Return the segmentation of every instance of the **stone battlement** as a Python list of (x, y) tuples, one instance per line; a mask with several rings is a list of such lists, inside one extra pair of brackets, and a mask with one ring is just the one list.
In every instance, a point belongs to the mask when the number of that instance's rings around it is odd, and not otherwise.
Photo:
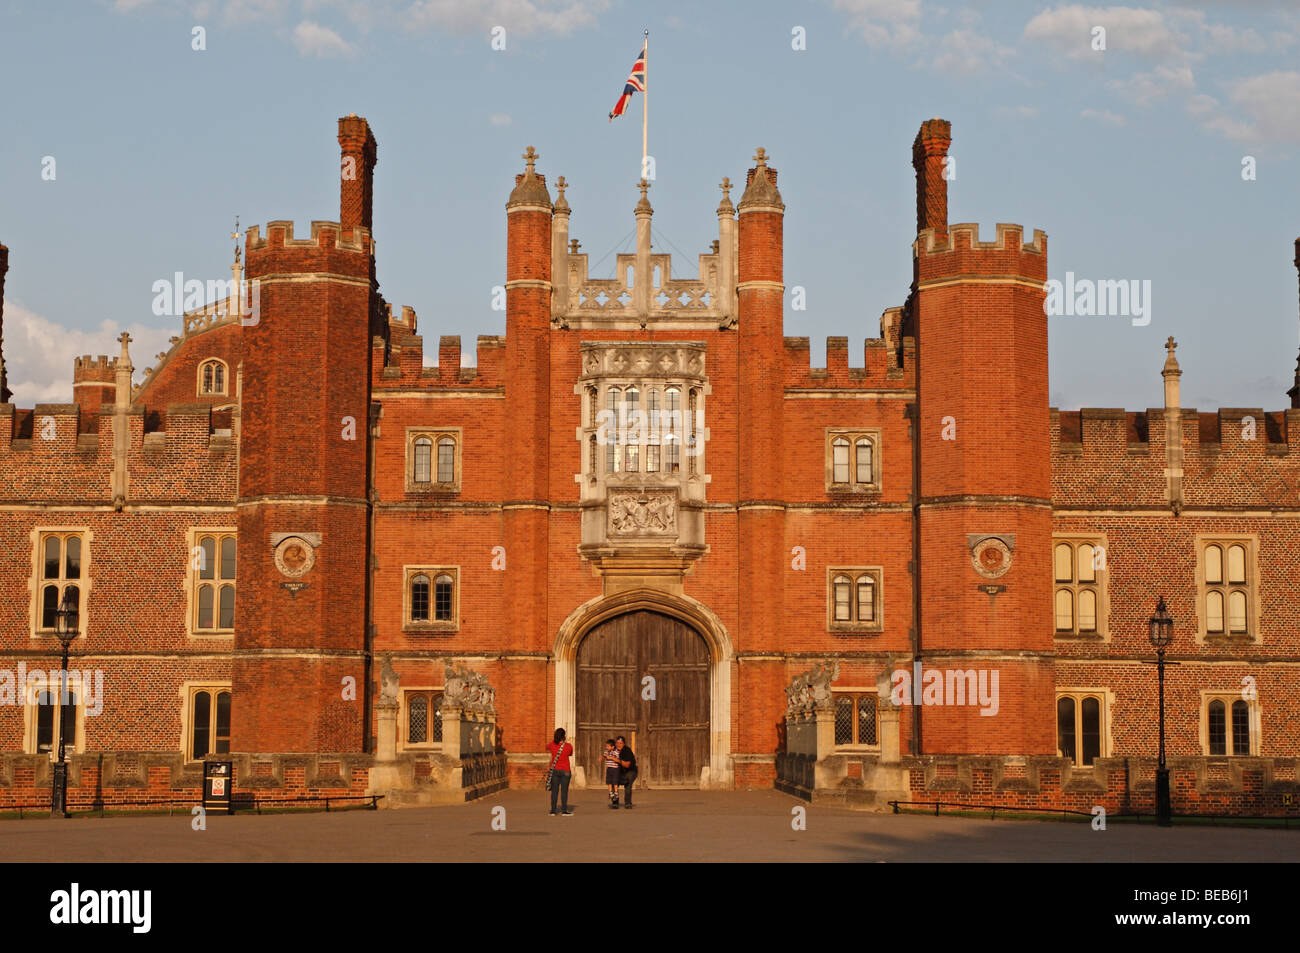
[(498, 388), (504, 386), (505, 336), (481, 335), (477, 337), (477, 362), (475, 366), (461, 367), (462, 345), (460, 335), (446, 335), (439, 338), (437, 366), (427, 367), (424, 363), (424, 340), (422, 335), (401, 332), (399, 323), (394, 322), (389, 325), (393, 332), (386, 349), (384, 339), (376, 336), (372, 345), (372, 373), (375, 391), (417, 388), (427, 390), (474, 388)]
[[(88, 415), (76, 404), (38, 404), (31, 410), (0, 403), (0, 471), (5, 474), (0, 496), (4, 502), (111, 503), (115, 415), (110, 407)], [(131, 479), (127, 503), (182, 499), (207, 502), (234, 502), (238, 458), (233, 435), (238, 411), (213, 411), (208, 404), (171, 404), (163, 414), (136, 404), (127, 414), (127, 470)]]
[(89, 354), (74, 358), (74, 383), (91, 383), (111, 385), (115, 383), (115, 371), (117, 364), (117, 358), (110, 359), (105, 354), (93, 359)]
[(309, 238), (295, 238), (293, 221), (275, 220), (266, 224), (267, 234), (263, 237), (258, 225), (249, 226), (246, 235), (246, 250), (250, 253), (277, 248), (331, 248), (373, 255), (374, 248), (369, 229), (357, 226), (351, 230), (351, 237), (345, 239), (343, 226), (333, 221), (311, 221)]
[(998, 222), (994, 241), (981, 241), (979, 224), (961, 223), (950, 226), (946, 233), (934, 228), (922, 229), (913, 244), (913, 254), (918, 264), (918, 280), (923, 283), (945, 279), (959, 279), (971, 275), (990, 277), (1014, 277), (1045, 283), (1047, 279), (1047, 235), (1042, 230), (1034, 229), (1032, 241), (1025, 243), (1023, 226)]
[(784, 382), (786, 388), (858, 388), (868, 390), (885, 387), (892, 389), (908, 389), (914, 387), (914, 342), (908, 337), (903, 346), (903, 363), (899, 364), (899, 348), (883, 338), (865, 339), (863, 347), (863, 367), (851, 367), (848, 361), (848, 337), (830, 335), (826, 340), (826, 368), (811, 367), (810, 338), (785, 336), (784, 343), (786, 364)]

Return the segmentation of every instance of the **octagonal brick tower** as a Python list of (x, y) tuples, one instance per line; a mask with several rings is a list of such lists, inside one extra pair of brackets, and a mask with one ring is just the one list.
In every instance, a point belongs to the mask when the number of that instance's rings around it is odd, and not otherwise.
[(914, 245), (915, 284), (912, 305), (918, 357), (918, 412), (914, 430), (918, 456), (917, 543), (919, 654), (924, 669), (984, 672), (991, 690), (994, 672), (998, 688), (994, 705), (954, 704), (956, 694), (945, 692), (944, 703), (920, 705), (920, 753), (1055, 754), (1054, 653), (1050, 553), (1052, 527), (1047, 332), (1045, 308), (1046, 235), (1038, 230), (1027, 244), (1020, 225), (997, 224), (995, 241), (981, 242), (977, 224), (948, 225), (944, 163), (951, 137), (949, 122), (936, 118), (923, 124), (913, 145), (918, 191), (918, 236)]
[(345, 171), (349, 155), (359, 160), (354, 177), (341, 176), (341, 222), (312, 222), (310, 236), (296, 237), (291, 221), (268, 222), (265, 236), (254, 226), (246, 237), (246, 270), (253, 306), (243, 325), (244, 356), (238, 505), (236, 634), (233, 665), (232, 750), (247, 752), (347, 752), (364, 750), (366, 588), (368, 537), (368, 441), (370, 326), (376, 296), (370, 214), (370, 184), (375, 158), (374, 141), (365, 120), (351, 115), (338, 122)]

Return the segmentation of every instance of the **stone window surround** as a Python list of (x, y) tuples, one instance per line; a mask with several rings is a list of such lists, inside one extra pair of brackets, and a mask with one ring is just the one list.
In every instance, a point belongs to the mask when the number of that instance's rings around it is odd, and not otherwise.
[[(231, 526), (218, 527), (196, 526), (187, 530), (185, 560), (186, 571), (183, 583), (185, 590), (186, 604), (187, 636), (191, 638), (206, 639), (233, 639), (235, 629), (221, 630), (200, 630), (196, 628), (198, 607), (197, 600), (198, 576), (193, 564), (193, 553), (198, 544), (199, 537), (209, 535), (218, 537), (217, 558), (220, 558), (220, 536), (225, 535), (236, 536), (237, 527)], [(220, 607), (214, 593), (214, 619)], [(238, 586), (236, 581), (236, 604), (238, 604)]]
[[(220, 358), (213, 356), (200, 360), (196, 370), (196, 392), (199, 397), (222, 396), (230, 396), (230, 371), (228, 363)], [(221, 365), (222, 371), (222, 386), (209, 391), (204, 391), (204, 369), (211, 364)]]
[[(1108, 688), (1090, 687), (1056, 686), (1053, 710), (1053, 736), (1059, 743), (1059, 724), (1057, 720), (1056, 705), (1062, 697), (1068, 696), (1075, 699), (1076, 720), (1075, 724), (1076, 744), (1081, 736), (1081, 701), (1085, 696), (1096, 696), (1101, 702), (1101, 709), (1099, 713), (1100, 739), (1100, 749), (1098, 760), (1113, 756), (1113, 740), (1110, 722), (1115, 696), (1114, 690)], [(1096, 765), (1086, 765), (1074, 763), (1074, 754), (1060, 754), (1073, 762), (1075, 771), (1090, 770)]]
[[(422, 427), (408, 426), (405, 431), (404, 470), (404, 481), (406, 494), (459, 493), (462, 485), (462, 467), (463, 427)], [(431, 441), (431, 482), (418, 484), (414, 479), (414, 444), (418, 437), (428, 437)], [(443, 437), (451, 437), (455, 443), (453, 466), (453, 481), (449, 483), (440, 483), (436, 481), (438, 465), (438, 440)]]
[[(1050, 568), (1052, 583), (1052, 623), (1054, 638), (1065, 640), (1078, 640), (1107, 642), (1111, 641), (1109, 626), (1109, 543), (1106, 533), (1052, 532)], [(1077, 563), (1079, 545), (1088, 544), (1105, 551), (1106, 568), (1097, 570), (1096, 583), (1082, 584), (1076, 581), (1070, 584), (1057, 583), (1055, 579), (1055, 551), (1057, 544), (1062, 542), (1071, 544), (1074, 548), (1074, 574), (1078, 576)], [(1078, 590), (1089, 585), (1095, 587), (1098, 593), (1097, 616), (1097, 630), (1093, 632), (1078, 632)], [(1068, 586), (1074, 594), (1074, 618), (1075, 632), (1058, 632), (1055, 627), (1055, 598), (1058, 588)]]
[[(829, 427), (824, 430), (825, 487), (827, 494), (880, 494), (882, 490), (882, 429), (878, 427), (847, 428), (843, 427)], [(842, 436), (850, 441), (850, 481), (846, 483), (834, 483), (833, 440)], [(856, 481), (857, 470), (856, 466), (857, 440), (864, 437), (872, 441), (872, 484), (863, 484)]]
[[(827, 568), (826, 579), (826, 597), (827, 605), (826, 618), (828, 631), (832, 633), (857, 634), (877, 634), (884, 630), (883, 613), (884, 600), (883, 585), (883, 566), (850, 566), (836, 565)], [(834, 618), (834, 588), (833, 581), (836, 576), (842, 574), (850, 576), (851, 582), (850, 603), (856, 613), (858, 578), (865, 573), (871, 573), (874, 578), (875, 619), (874, 623), (848, 622), (837, 622)]]
[(88, 633), (88, 612), (91, 592), (93, 587), (91, 579), (93, 531), (87, 526), (68, 526), (53, 525), (34, 527), (30, 533), (32, 549), (32, 565), (29, 580), (30, 601), (29, 624), (29, 638), (47, 640), (56, 645), (58, 641), (54, 631), (40, 628), (42, 601), (43, 541), (47, 535), (80, 535), (82, 542), (80, 582), (80, 603), (78, 619), (79, 632), (72, 645), (82, 644)]
[[(1196, 632), (1195, 637), (1196, 644), (1262, 643), (1262, 637), (1260, 629), (1261, 609), (1259, 594), (1259, 568), (1260, 550), (1258, 534), (1197, 533), (1195, 537)], [(1246, 546), (1247, 632), (1243, 634), (1219, 633), (1207, 633), (1208, 621), (1206, 607), (1207, 586), (1205, 580), (1205, 554), (1207, 546), (1213, 543), (1225, 548), (1225, 575), (1227, 563), (1226, 547), (1233, 544), (1242, 544)], [(1227, 608), (1225, 602), (1225, 630)]]
[[(579, 429), (582, 451), (580, 462), (582, 469), (576, 480), (601, 486), (638, 485), (643, 482), (676, 485), (683, 482), (701, 480), (708, 482), (706, 457), (709, 432), (708, 427), (696, 427), (697, 421), (707, 419), (705, 404), (710, 388), (708, 384), (684, 377), (639, 377), (609, 376), (584, 379), (579, 384), (582, 402), (582, 425)], [(597, 391), (596, 414), (608, 409), (608, 391), (615, 389), (622, 393), (633, 386), (640, 392), (637, 409), (648, 416), (649, 392), (656, 389), (662, 395), (658, 412), (667, 414), (665, 391), (676, 388), (680, 393), (679, 408), (682, 424), (679, 440), (679, 469), (675, 474), (667, 470), (666, 442), (662, 437), (657, 445), (661, 448), (658, 471), (650, 472), (645, 470), (650, 423), (647, 418), (647, 439), (640, 442), (639, 469), (631, 474), (619, 469), (612, 482), (605, 466), (608, 452), (605, 446), (597, 444), (596, 472), (591, 471), (590, 437), (598, 433), (599, 427), (591, 412), (590, 389)], [(685, 439), (693, 427), (697, 443), (697, 452), (693, 458), (688, 455)], [(697, 394), (696, 419), (689, 419), (691, 390)], [(623, 444), (619, 444), (615, 449), (621, 453)]]
[[(409, 635), (438, 634), (450, 634), (460, 630), (460, 565), (411, 564), (403, 566), (402, 599), (402, 631)], [(411, 579), (418, 574), (428, 575), (430, 582), (430, 616), (435, 613), (436, 587), (436, 576), (449, 573), (452, 577), (452, 619), (448, 621), (415, 622), (411, 620)]]
[[(1225, 689), (1202, 689), (1199, 694), (1200, 698), (1198, 720), (1198, 737), (1201, 753), (1206, 756), (1216, 758), (1257, 756), (1262, 746), (1262, 711), (1258, 697), (1251, 699), (1243, 699), (1241, 687)], [(1246, 753), (1235, 752), (1228, 754), (1210, 755), (1208, 715), (1210, 702), (1215, 700), (1223, 701), (1225, 705), (1225, 725), (1226, 745), (1230, 750), (1232, 746), (1232, 704), (1237, 701), (1245, 701), (1248, 709), (1248, 721), (1250, 733), (1250, 751)]]
[[(57, 694), (61, 691), (59, 684), (47, 685), (43, 682), (30, 682), (23, 688), (24, 696), (24, 726), (22, 750), (28, 754), (40, 754), (37, 750), (38, 732), (38, 712), (37, 697), (40, 691), (50, 689)], [(85, 707), (79, 686), (72, 684), (69, 678), (69, 689), (73, 691), (75, 700), (75, 737), (65, 740), (65, 754), (83, 752), (86, 746), (85, 729)], [(48, 758), (53, 763), (57, 761), (57, 743), (52, 743)], [(62, 712), (56, 710), (54, 716), (57, 720)], [(71, 670), (72, 660), (69, 664)]]
[(193, 758), (191, 749), (192, 731), (193, 696), (196, 692), (206, 690), (211, 692), (230, 691), (232, 695), (232, 713), (234, 705), (232, 682), (215, 679), (195, 679), (183, 681), (177, 690), (181, 700), (180, 729), (180, 749), (186, 762), (192, 764), (198, 764), (210, 757), (211, 753), (198, 758)]
[[(844, 686), (846, 687), (832, 687), (832, 701), (837, 696), (843, 694), (868, 699), (871, 704), (877, 704), (879, 696), (877, 686), (863, 687)], [(853, 744), (835, 745), (836, 751), (849, 752), (877, 752), (881, 749), (880, 740), (880, 729), (877, 711), (876, 734), (877, 739), (875, 744)], [(861, 705), (861, 700), (856, 704)]]
[[(412, 694), (445, 694), (445, 685), (412, 685), (410, 686), (401, 686), (399, 690), (399, 703), (397, 739), (396, 751), (436, 752), (442, 750), (444, 742), (429, 741), (422, 743), (411, 743), (406, 740), (409, 736), (409, 706), (408, 697)], [(427, 734), (431, 738), (433, 734), (431, 717)]]

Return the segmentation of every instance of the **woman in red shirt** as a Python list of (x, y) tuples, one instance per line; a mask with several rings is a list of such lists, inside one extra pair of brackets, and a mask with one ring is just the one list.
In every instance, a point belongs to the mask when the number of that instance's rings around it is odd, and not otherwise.
[(557, 795), (561, 802), (562, 815), (568, 816), (572, 814), (567, 805), (567, 797), (572, 774), (571, 771), (570, 758), (574, 750), (572, 745), (565, 740), (566, 734), (565, 729), (557, 728), (554, 733), (553, 742), (546, 746), (550, 759), (549, 782), (551, 808), (549, 813), (553, 816), (557, 813)]

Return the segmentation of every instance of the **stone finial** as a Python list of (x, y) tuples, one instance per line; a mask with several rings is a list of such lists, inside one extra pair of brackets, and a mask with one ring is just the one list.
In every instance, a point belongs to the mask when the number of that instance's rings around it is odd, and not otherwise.
[(648, 200), (647, 191), (651, 184), (643, 177), (639, 180), (638, 184), (641, 194), (640, 198), (634, 210), (637, 214), (654, 212)]
[(730, 199), (729, 195), (732, 185), (729, 177), (724, 177), (719, 186), (722, 191), (723, 195), (717, 210), (720, 215), (734, 213), (735, 209), (733, 204)]
[(566, 178), (562, 175), (556, 180), (557, 196), (553, 205), (554, 210), (558, 212), (562, 211), (566, 212), (571, 209), (565, 197), (565, 191), (568, 185)]
[(581, 246), (577, 239), (571, 239), (570, 244), (569, 253), (573, 255), (577, 255)]
[(537, 205), (551, 208), (552, 204), (543, 177), (536, 173), (535, 162), (540, 156), (531, 144), (523, 154), (526, 164), (525, 172), (516, 176), (516, 185), (507, 204), (508, 208), (515, 205)]
[(119, 359), (118, 366), (129, 366), (130, 362), (128, 350), (128, 346), (133, 340), (129, 334), (124, 331), (117, 339), (121, 344), (121, 354)]
[(767, 163), (768, 156), (764, 147), (758, 147), (754, 159), (756, 166), (750, 170), (748, 184), (740, 202), (739, 209), (755, 206), (766, 206), (784, 209), (784, 204), (775, 184), (776, 170), (769, 167)]
[(1174, 338), (1171, 336), (1167, 339), (1166, 346), (1168, 356), (1162, 370), (1162, 375), (1180, 375), (1181, 371), (1174, 353), (1177, 346)]
[(235, 222), (234, 230), (231, 234), (231, 239), (235, 242), (234, 249), (234, 262), (237, 266), (240, 262), (241, 250), (239, 240), (241, 235), (239, 217), (237, 214)]

